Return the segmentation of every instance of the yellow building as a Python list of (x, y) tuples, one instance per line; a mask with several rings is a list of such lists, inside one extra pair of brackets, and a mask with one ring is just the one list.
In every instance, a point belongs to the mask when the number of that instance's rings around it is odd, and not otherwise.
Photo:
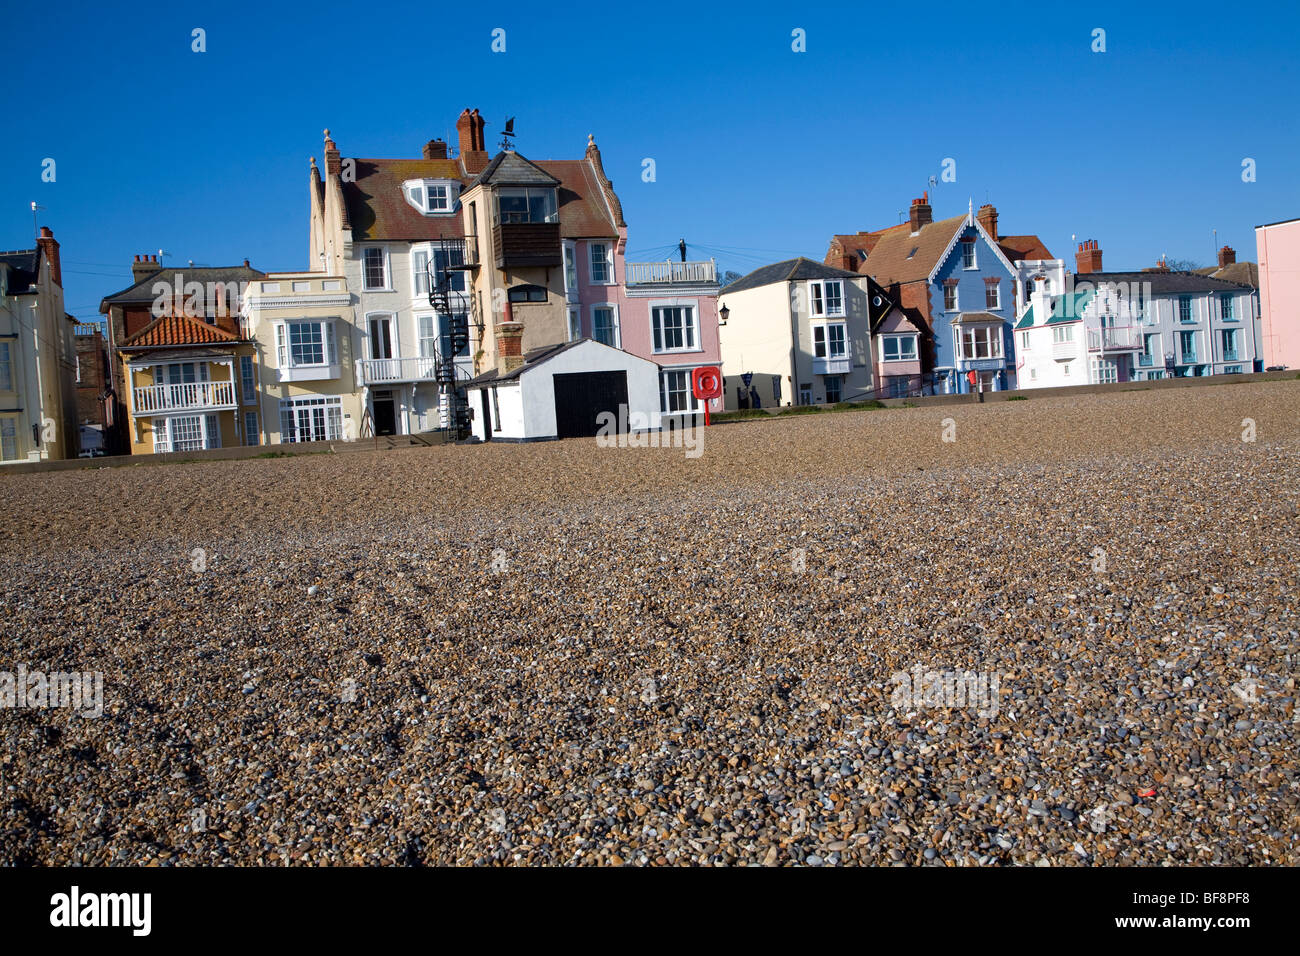
[(117, 350), (127, 392), (128, 434), (132, 454), (183, 452), (259, 443), (260, 424), (258, 416), (257, 377), (254, 346), (243, 335), (183, 313), (159, 317), (124, 342)]
[(309, 272), (270, 273), (248, 285), (243, 302), (243, 325), (252, 342), (261, 376), (259, 384), (263, 441), (268, 444), (351, 440), (374, 433), (373, 423), (367, 420), (356, 372), (360, 334), (355, 327), (353, 301), (343, 277)]

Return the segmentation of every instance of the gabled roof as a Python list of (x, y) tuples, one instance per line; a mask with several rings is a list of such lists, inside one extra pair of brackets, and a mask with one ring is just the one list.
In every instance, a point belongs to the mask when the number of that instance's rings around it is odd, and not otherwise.
[(826, 265), (803, 257), (799, 257), (761, 267), (744, 276), (720, 290), (719, 296), (730, 292), (738, 292), (771, 284), (799, 280), (845, 278), (858, 279), (862, 278), (861, 274)]
[(503, 151), (496, 154), (486, 167), (473, 181), (472, 186), (487, 184), (509, 186), (513, 185), (526, 186), (530, 185), (551, 186), (559, 185), (559, 181), (539, 165), (513, 151)]
[(111, 304), (129, 304), (152, 303), (155, 298), (154, 285), (161, 282), (174, 287), (177, 273), (182, 274), (182, 285), (191, 281), (235, 284), (263, 277), (264, 273), (248, 266), (227, 267), (166, 267), (150, 273), (119, 292), (107, 296), (101, 302), (99, 312), (106, 313)]
[(461, 175), (458, 161), (448, 159), (358, 159), (354, 160), (355, 180), (340, 182), (346, 212), (354, 240), (391, 241), (428, 241), (445, 236), (459, 238), (464, 235), (463, 220), (459, 212), (436, 216), (426, 216), (407, 202), (402, 186), (405, 181), (420, 179), (456, 180), (466, 186), (471, 180)]
[(1221, 291), (1239, 291), (1250, 287), (1239, 283), (1192, 272), (1160, 271), (1153, 270), (1140, 272), (1102, 272), (1077, 274), (1074, 281), (1077, 285), (1086, 281), (1096, 285), (1104, 283), (1144, 284), (1149, 282), (1152, 295), (1173, 294), (1190, 294)]
[(613, 348), (588, 337), (584, 337), (568, 342), (542, 346), (529, 350), (524, 356), (524, 363), (511, 371), (503, 373), (496, 369), (491, 369), (465, 382), (465, 387), (515, 381), (523, 374), (567, 351), (584, 343), (591, 343), (606, 348)]
[(927, 279), (948, 250), (958, 232), (966, 226), (969, 217), (965, 214), (925, 224), (916, 234), (912, 234), (909, 222), (883, 230), (866, 260), (859, 267), (859, 271), (870, 275), (884, 286)]
[(1258, 266), (1255, 262), (1239, 261), (1222, 267), (1216, 266), (1194, 270), (1198, 274), (1250, 286), (1252, 288), (1259, 288)]
[(123, 343), (120, 349), (145, 348), (190, 345), (235, 344), (241, 341), (240, 337), (228, 331), (184, 315), (168, 315), (156, 319)]

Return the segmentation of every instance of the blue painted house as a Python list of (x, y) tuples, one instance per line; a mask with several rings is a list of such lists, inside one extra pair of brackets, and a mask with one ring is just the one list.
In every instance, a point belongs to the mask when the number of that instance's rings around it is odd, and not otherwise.
[(842, 264), (850, 260), (857, 271), (870, 275), (890, 293), (903, 312), (925, 331), (922, 359), (923, 392), (937, 394), (970, 392), (969, 373), (973, 371), (982, 390), (1001, 390), (1016, 387), (1013, 329), (1021, 293), (1017, 263), (1051, 260), (1050, 254), (1036, 236), (998, 237), (996, 211), (992, 206), (935, 222), (927, 195), (912, 201), (908, 222), (877, 232), (834, 237), (827, 261)]

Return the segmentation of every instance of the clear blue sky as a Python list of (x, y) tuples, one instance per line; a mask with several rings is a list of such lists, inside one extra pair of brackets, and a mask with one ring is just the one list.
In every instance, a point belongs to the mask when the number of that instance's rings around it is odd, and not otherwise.
[[(461, 108), (479, 107), (493, 147), (505, 116), (516, 116), (518, 151), (533, 158), (578, 157), (593, 132), (625, 207), (631, 253), (660, 252), (684, 236), (700, 258), (717, 249), (721, 267), (742, 271), (795, 254), (821, 259), (831, 234), (892, 225), (948, 157), (956, 160), (957, 181), (931, 190), (937, 219), (992, 200), (1004, 233), (1038, 233), (1055, 255), (1072, 258), (1071, 235), (1100, 240), (1108, 269), (1141, 268), (1161, 254), (1211, 263), (1214, 230), (1244, 258), (1254, 259), (1254, 225), (1300, 215), (1299, 12), (1285, 3), (1147, 4), (849, 3), (653, 4), (630, 0), (597, 5), (457, 5), (451, 13), (430, 4), (132, 4), (112, 11), (87, 2), (11, 7), (0, 42), (8, 92), (5, 144), (0, 159), (0, 248), (31, 247), (31, 200), (62, 243), (68, 311), (92, 319), (102, 296), (127, 285), (131, 255), (166, 249), (169, 263), (233, 264), (247, 257), (262, 270), (307, 268), (307, 156), (321, 154), (322, 128), (329, 127), (345, 156), (416, 156), (427, 138), (451, 138)], [(190, 52), (194, 27), (206, 29), (207, 53)], [(491, 53), (491, 30), (506, 29), (506, 53)], [(40, 181), (44, 158), (56, 159), (57, 182)], [(1240, 180), (1245, 156), (1257, 161), (1257, 182)], [(641, 181), (642, 159), (656, 160), (657, 182)], [(1090, 51), (1096, 27), (1106, 29), (1106, 53)], [(806, 30), (806, 53), (791, 51), (794, 28)]]

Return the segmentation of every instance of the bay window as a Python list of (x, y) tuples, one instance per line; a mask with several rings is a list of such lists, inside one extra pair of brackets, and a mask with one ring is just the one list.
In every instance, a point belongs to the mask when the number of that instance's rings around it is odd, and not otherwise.
[(881, 337), (881, 361), (916, 361), (918, 356), (916, 335), (886, 335)]
[(497, 190), (498, 219), (500, 223), (516, 224), (539, 223), (552, 223), (558, 221), (556, 193), (554, 187), (504, 187)]
[(965, 329), (963, 333), (963, 358), (970, 359), (1000, 358), (1002, 353), (1000, 331), (997, 327), (989, 326), (980, 326)]
[(814, 357), (822, 359), (844, 359), (847, 353), (846, 327), (843, 322), (836, 323), (816, 323), (812, 327), (814, 350)]
[(809, 283), (810, 313), (812, 317), (833, 316), (844, 316), (843, 284), (841, 280), (818, 280)]

